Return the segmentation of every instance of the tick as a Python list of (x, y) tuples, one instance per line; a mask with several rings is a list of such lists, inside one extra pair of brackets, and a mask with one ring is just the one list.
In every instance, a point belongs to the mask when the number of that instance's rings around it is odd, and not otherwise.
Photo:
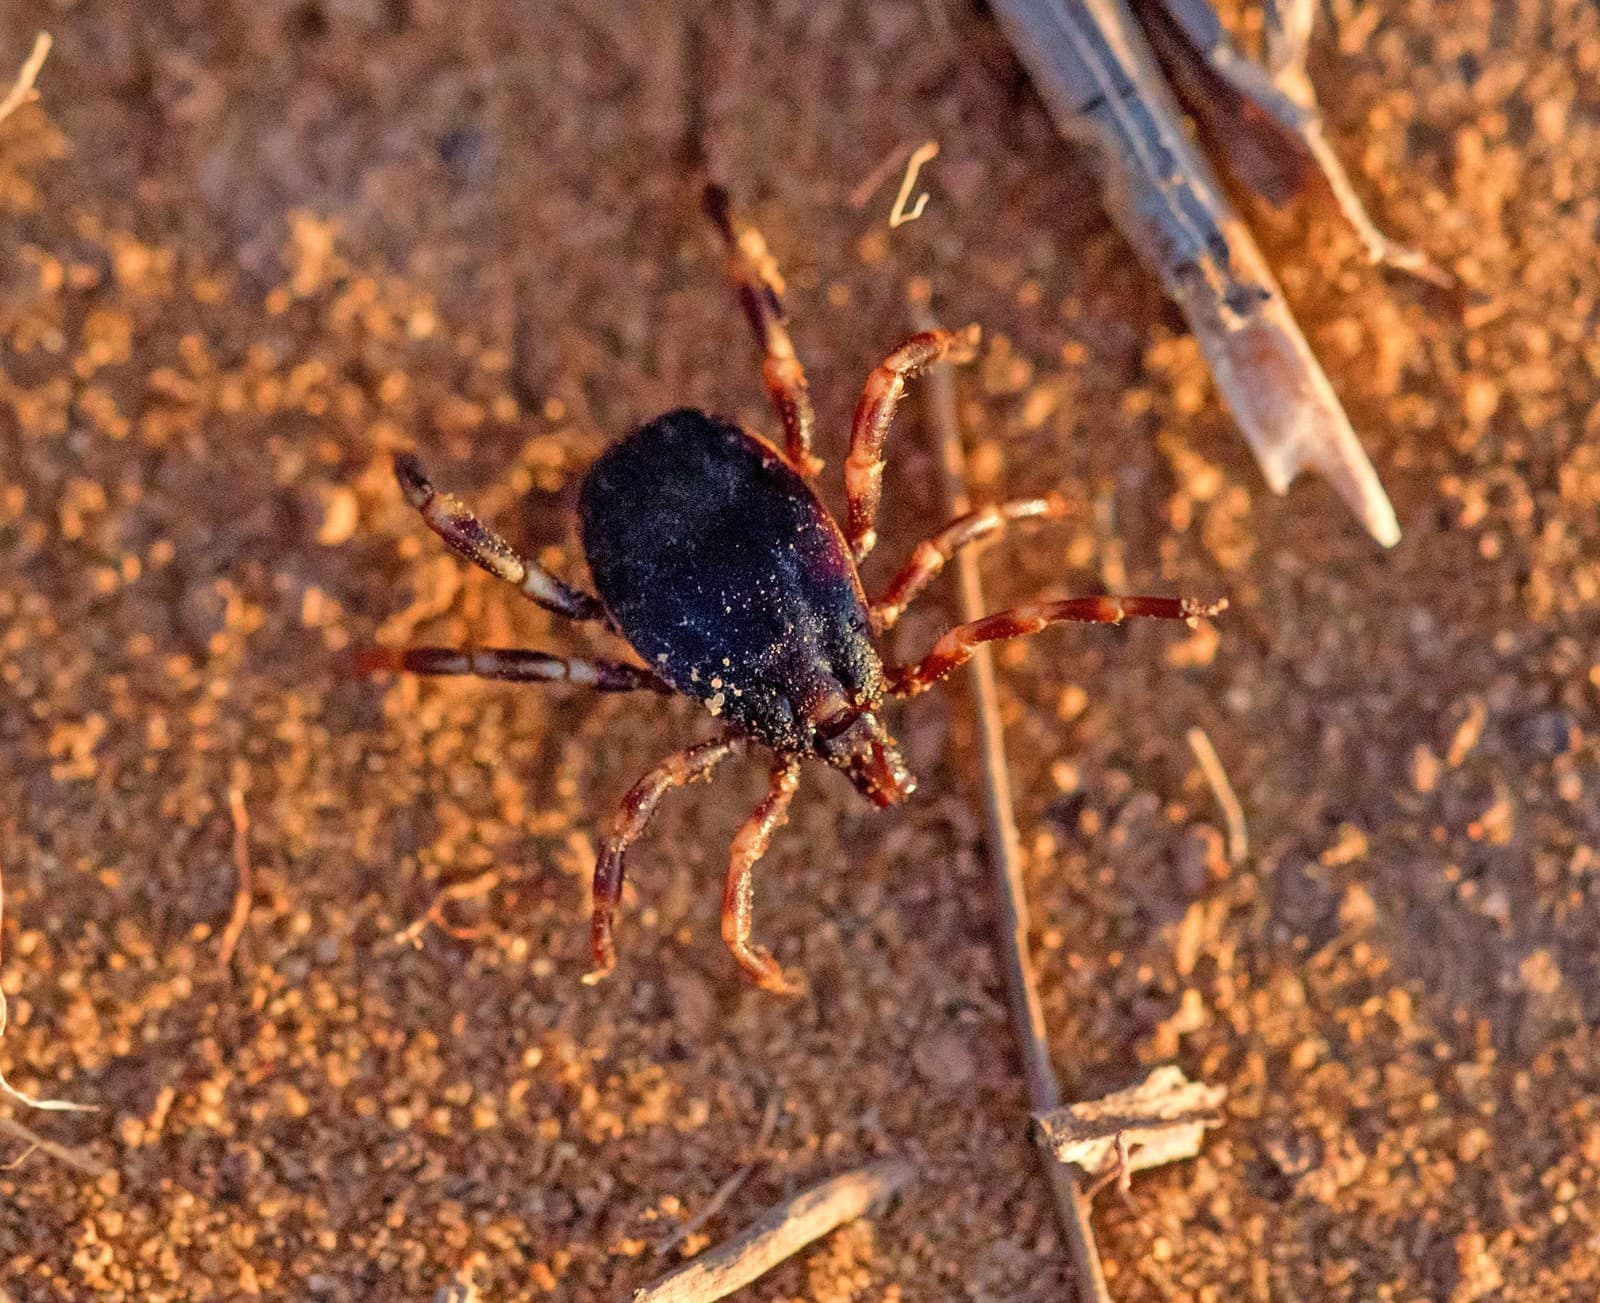
[(666, 792), (707, 777), (720, 762), (759, 746), (773, 754), (768, 793), (733, 838), (722, 908), (722, 937), (748, 978), (771, 992), (794, 993), (801, 983), (751, 938), (753, 869), (786, 817), (806, 759), (840, 769), (873, 805), (886, 808), (910, 797), (916, 784), (879, 714), (887, 698), (916, 696), (968, 660), (981, 643), (1033, 634), (1062, 621), (1117, 623), (1132, 615), (1194, 621), (1226, 606), (1178, 597), (1085, 597), (1029, 603), (951, 629), (917, 662), (886, 663), (877, 643), (960, 548), (996, 534), (1015, 521), (1059, 518), (1065, 503), (1054, 495), (990, 506), (958, 518), (921, 544), (876, 600), (866, 596), (859, 568), (874, 548), (886, 436), (908, 379), (940, 360), (964, 363), (976, 354), (979, 329), (924, 331), (905, 340), (871, 373), (856, 409), (843, 473), (848, 510), (842, 528), (811, 486), (822, 465), (812, 454), (814, 414), (805, 376), (786, 329), (778, 274), (757, 231), (735, 227), (725, 192), (712, 186), (705, 205), (726, 249), (729, 272), (764, 357), (764, 383), (784, 432), (784, 450), (724, 419), (686, 408), (666, 413), (610, 447), (587, 471), (579, 497), (580, 533), (596, 593), (576, 588), (519, 553), (458, 499), (435, 489), (414, 455), (399, 456), (395, 471), (404, 496), (449, 547), (560, 617), (598, 623), (627, 642), (638, 661), (562, 657), (527, 649), (377, 649), (364, 656), (364, 667), (519, 682), (565, 682), (604, 692), (680, 693), (696, 700), (723, 726), (721, 735), (665, 758), (626, 794), (593, 871), (592, 984), (615, 968), (614, 919), (622, 889), (626, 854)]

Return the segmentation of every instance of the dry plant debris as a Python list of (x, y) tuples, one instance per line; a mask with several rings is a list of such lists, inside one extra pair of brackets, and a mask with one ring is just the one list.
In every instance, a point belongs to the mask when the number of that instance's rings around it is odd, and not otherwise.
[[(970, 680), (976, 718), (987, 827), (987, 847), (996, 912), (995, 940), (1001, 959), (1023, 1074), (1033, 1110), (1052, 1110), (1061, 1100), (1031, 952), (1030, 917), (992, 650), (984, 646), (973, 659)], [(1041, 1150), (1044, 1175), (1050, 1187), (1056, 1217), (1068, 1245), (1075, 1283), (1083, 1303), (1099, 1303), (1109, 1296), (1089, 1214), (1089, 1198), (1070, 1169)], [(949, 365), (934, 366), (926, 379), (926, 410), (936, 441), (946, 507), (952, 518), (972, 509), (954, 379)], [(960, 619), (973, 621), (987, 609), (977, 555), (970, 548), (954, 558)], [(919, 330), (933, 328), (928, 283), (914, 280), (908, 294), (913, 322)]]
[(831, 1178), (770, 1210), (744, 1233), (633, 1293), (633, 1303), (713, 1303), (748, 1285), (816, 1239), (861, 1216), (908, 1186), (916, 1172), (903, 1159), (891, 1158)]
[(937, 142), (929, 141), (913, 151), (907, 160), (905, 173), (888, 220), (888, 224), (892, 229), (921, 218), (929, 200), (929, 195), (926, 191), (918, 195), (914, 203), (907, 207), (921, 167), (938, 155), (939, 147)]
[(1060, 1161), (1077, 1167), (1092, 1179), (1124, 1178), (1131, 1173), (1194, 1157), (1199, 1152), (1205, 1131), (1222, 1124), (1221, 1108), (1227, 1097), (1227, 1089), (1189, 1081), (1179, 1066), (1163, 1064), (1136, 1085), (1095, 1100), (1077, 1103), (1034, 1116), (1037, 1138)]
[(49, 53), (52, 43), (51, 36), (47, 32), (39, 32), (32, 50), (22, 66), (12, 86), (0, 101), (0, 122), (2, 122), (24, 104), (37, 101), (38, 94), (35, 83)]

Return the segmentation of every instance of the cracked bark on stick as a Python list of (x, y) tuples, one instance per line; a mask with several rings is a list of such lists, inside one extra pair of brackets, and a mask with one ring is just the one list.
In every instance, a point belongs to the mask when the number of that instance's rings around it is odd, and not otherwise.
[(1213, 169), (1191, 142), (1175, 99), (1142, 32), (1122, 0), (994, 0), (993, 9), (1063, 134), (1091, 147), (1106, 206), (1124, 234), (1183, 312), (1271, 490), (1283, 494), (1300, 470), (1311, 469), (1326, 478), (1380, 544), (1391, 547), (1401, 536), (1393, 507), (1244, 221), (1225, 199)]
[(1157, 1067), (1140, 1084), (1110, 1095), (1035, 1115), (1036, 1138), (1061, 1161), (1078, 1166), (1091, 1180), (1116, 1178), (1197, 1155), (1205, 1130), (1222, 1124), (1220, 1109), (1227, 1095), (1226, 1089), (1189, 1081), (1175, 1064)]

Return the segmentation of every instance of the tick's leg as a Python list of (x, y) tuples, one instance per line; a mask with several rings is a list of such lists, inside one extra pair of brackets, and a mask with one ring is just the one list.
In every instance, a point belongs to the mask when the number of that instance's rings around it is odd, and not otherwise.
[(1016, 521), (1039, 519), (1051, 520), (1063, 517), (1067, 511), (1067, 502), (1054, 494), (1041, 498), (1024, 500), (986, 507), (955, 519), (936, 535), (918, 545), (909, 561), (895, 576), (881, 596), (872, 603), (871, 614), (875, 631), (882, 632), (893, 627), (908, 606), (939, 573), (958, 550), (989, 537)]
[(980, 331), (975, 324), (961, 331), (930, 330), (913, 335), (892, 352), (869, 376), (854, 415), (845, 479), (848, 508), (847, 538), (858, 563), (870, 553), (876, 543), (875, 520), (881, 496), (884, 442), (907, 380), (939, 361), (964, 362), (975, 357)]
[(372, 648), (357, 654), (358, 672), (402, 671), (426, 675), (462, 675), (509, 682), (565, 682), (605, 692), (646, 690), (669, 694), (671, 687), (648, 671), (629, 664), (598, 658), (563, 658), (532, 650), (488, 648), (464, 649), (419, 647), (415, 648)]
[(746, 974), (760, 987), (776, 994), (800, 994), (804, 988), (803, 979), (787, 977), (766, 948), (750, 941), (753, 904), (753, 868), (768, 848), (773, 832), (787, 821), (787, 811), (800, 779), (800, 761), (794, 757), (781, 758), (772, 769), (769, 792), (734, 838), (723, 901), (721, 927), (723, 939)]
[(746, 739), (735, 737), (706, 742), (669, 756), (641, 778), (623, 799), (609, 836), (605, 839), (598, 858), (593, 878), (592, 957), (593, 967), (582, 980), (591, 985), (605, 978), (615, 967), (616, 957), (613, 936), (613, 919), (623, 886), (626, 849), (642, 834), (663, 794), (707, 776), (718, 762), (746, 748)]
[(895, 695), (915, 696), (967, 661), (980, 644), (1034, 634), (1051, 625), (1066, 621), (1118, 623), (1128, 617), (1150, 617), (1183, 620), (1192, 624), (1200, 617), (1214, 615), (1226, 609), (1227, 601), (1203, 602), (1188, 598), (1092, 596), (1020, 606), (955, 627), (940, 638), (930, 653), (914, 665), (888, 667), (885, 672)]
[(750, 226), (735, 227), (728, 194), (719, 186), (709, 185), (704, 192), (704, 209), (721, 236), (728, 254), (728, 271), (764, 357), (763, 376), (768, 395), (783, 427), (787, 456), (801, 474), (809, 477), (817, 473), (824, 464), (811, 455), (814, 426), (814, 412), (804, 371), (787, 332), (781, 296), (782, 280), (759, 232)]
[(573, 620), (604, 619), (605, 610), (597, 597), (567, 585), (532, 560), (519, 554), (454, 495), (439, 493), (425, 475), (418, 457), (405, 453), (395, 460), (396, 477), (407, 499), (433, 531), (455, 552), (497, 577), (516, 586), (537, 605)]

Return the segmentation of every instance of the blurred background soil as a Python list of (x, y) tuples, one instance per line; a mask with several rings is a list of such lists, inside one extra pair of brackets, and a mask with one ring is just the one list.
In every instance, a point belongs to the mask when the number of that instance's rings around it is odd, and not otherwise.
[[(836, 493), (848, 413), (867, 371), (907, 329), (906, 281), (929, 276), (943, 320), (984, 324), (984, 355), (959, 381), (981, 499), (1059, 488), (1080, 508), (1071, 520), (988, 553), (990, 601), (1114, 588), (1230, 596), (1214, 629), (1059, 630), (999, 655), (1047, 1015), (1067, 1093), (1094, 1096), (1171, 1059), (1232, 1096), (1201, 1158), (1100, 1198), (1097, 1221), (1118, 1299), (1593, 1299), (1600, 1276), (1600, 721), (1600, 261), (1600, 10), (1586, 0), (1330, 0), (1312, 58), (1336, 144), (1380, 219), (1489, 296), (1466, 313), (1373, 270), (1323, 211), (1260, 214), (1266, 248), (1397, 505), (1406, 538), (1384, 555), (1318, 482), (1269, 496), (1177, 319), (1106, 220), (1082, 161), (1060, 142), (985, 10), (961, 0), (594, 4), (423, 0), (13, 0), (0, 15), (5, 80), (44, 27), (57, 39), (34, 105), (0, 127), (0, 858), (6, 882), (3, 1069), (21, 1088), (95, 1104), (98, 1113), (12, 1115), (104, 1166), (96, 1176), (37, 1152), (0, 1172), (0, 1282), (14, 1299), (423, 1299), (466, 1266), (487, 1298), (617, 1299), (664, 1268), (652, 1250), (754, 1155), (743, 1191), (669, 1259), (724, 1237), (790, 1190), (886, 1151), (912, 1155), (924, 1177), (893, 1209), (809, 1249), (748, 1292), (756, 1300), (1060, 1300), (1065, 1260), (1031, 1155), (998, 966), (962, 680), (894, 718), (923, 786), (912, 805), (879, 816), (835, 774), (813, 774), (759, 876), (758, 932), (812, 980), (807, 1002), (783, 1002), (743, 985), (716, 935), (726, 843), (764, 781), (752, 762), (671, 800), (635, 856), (615, 978), (581, 987), (594, 836), (644, 767), (712, 728), (689, 704), (456, 682), (355, 681), (343, 658), (373, 640), (603, 648), (448, 555), (399, 500), (388, 465), (403, 447), (563, 573), (583, 576), (570, 515), (578, 476), (605, 442), (671, 405), (702, 404), (771, 430), (753, 351), (697, 212), (697, 157), (730, 184), (782, 263)], [(913, 400), (894, 435), (879, 583), (940, 514), (929, 433)], [(861, 209), (848, 196), (893, 149), (937, 138), (923, 219), (887, 229), (898, 169)], [(1211, 736), (1248, 812), (1251, 856), (1234, 867), (1184, 730)], [(228, 789), (249, 811), (254, 905), (230, 971), (217, 954), (235, 894)], [(909, 657), (950, 619), (943, 587), (892, 638)], [(398, 940), (445, 887), (493, 871), (436, 926)], [(768, 1106), (778, 1109), (767, 1153), (750, 1153)]]

